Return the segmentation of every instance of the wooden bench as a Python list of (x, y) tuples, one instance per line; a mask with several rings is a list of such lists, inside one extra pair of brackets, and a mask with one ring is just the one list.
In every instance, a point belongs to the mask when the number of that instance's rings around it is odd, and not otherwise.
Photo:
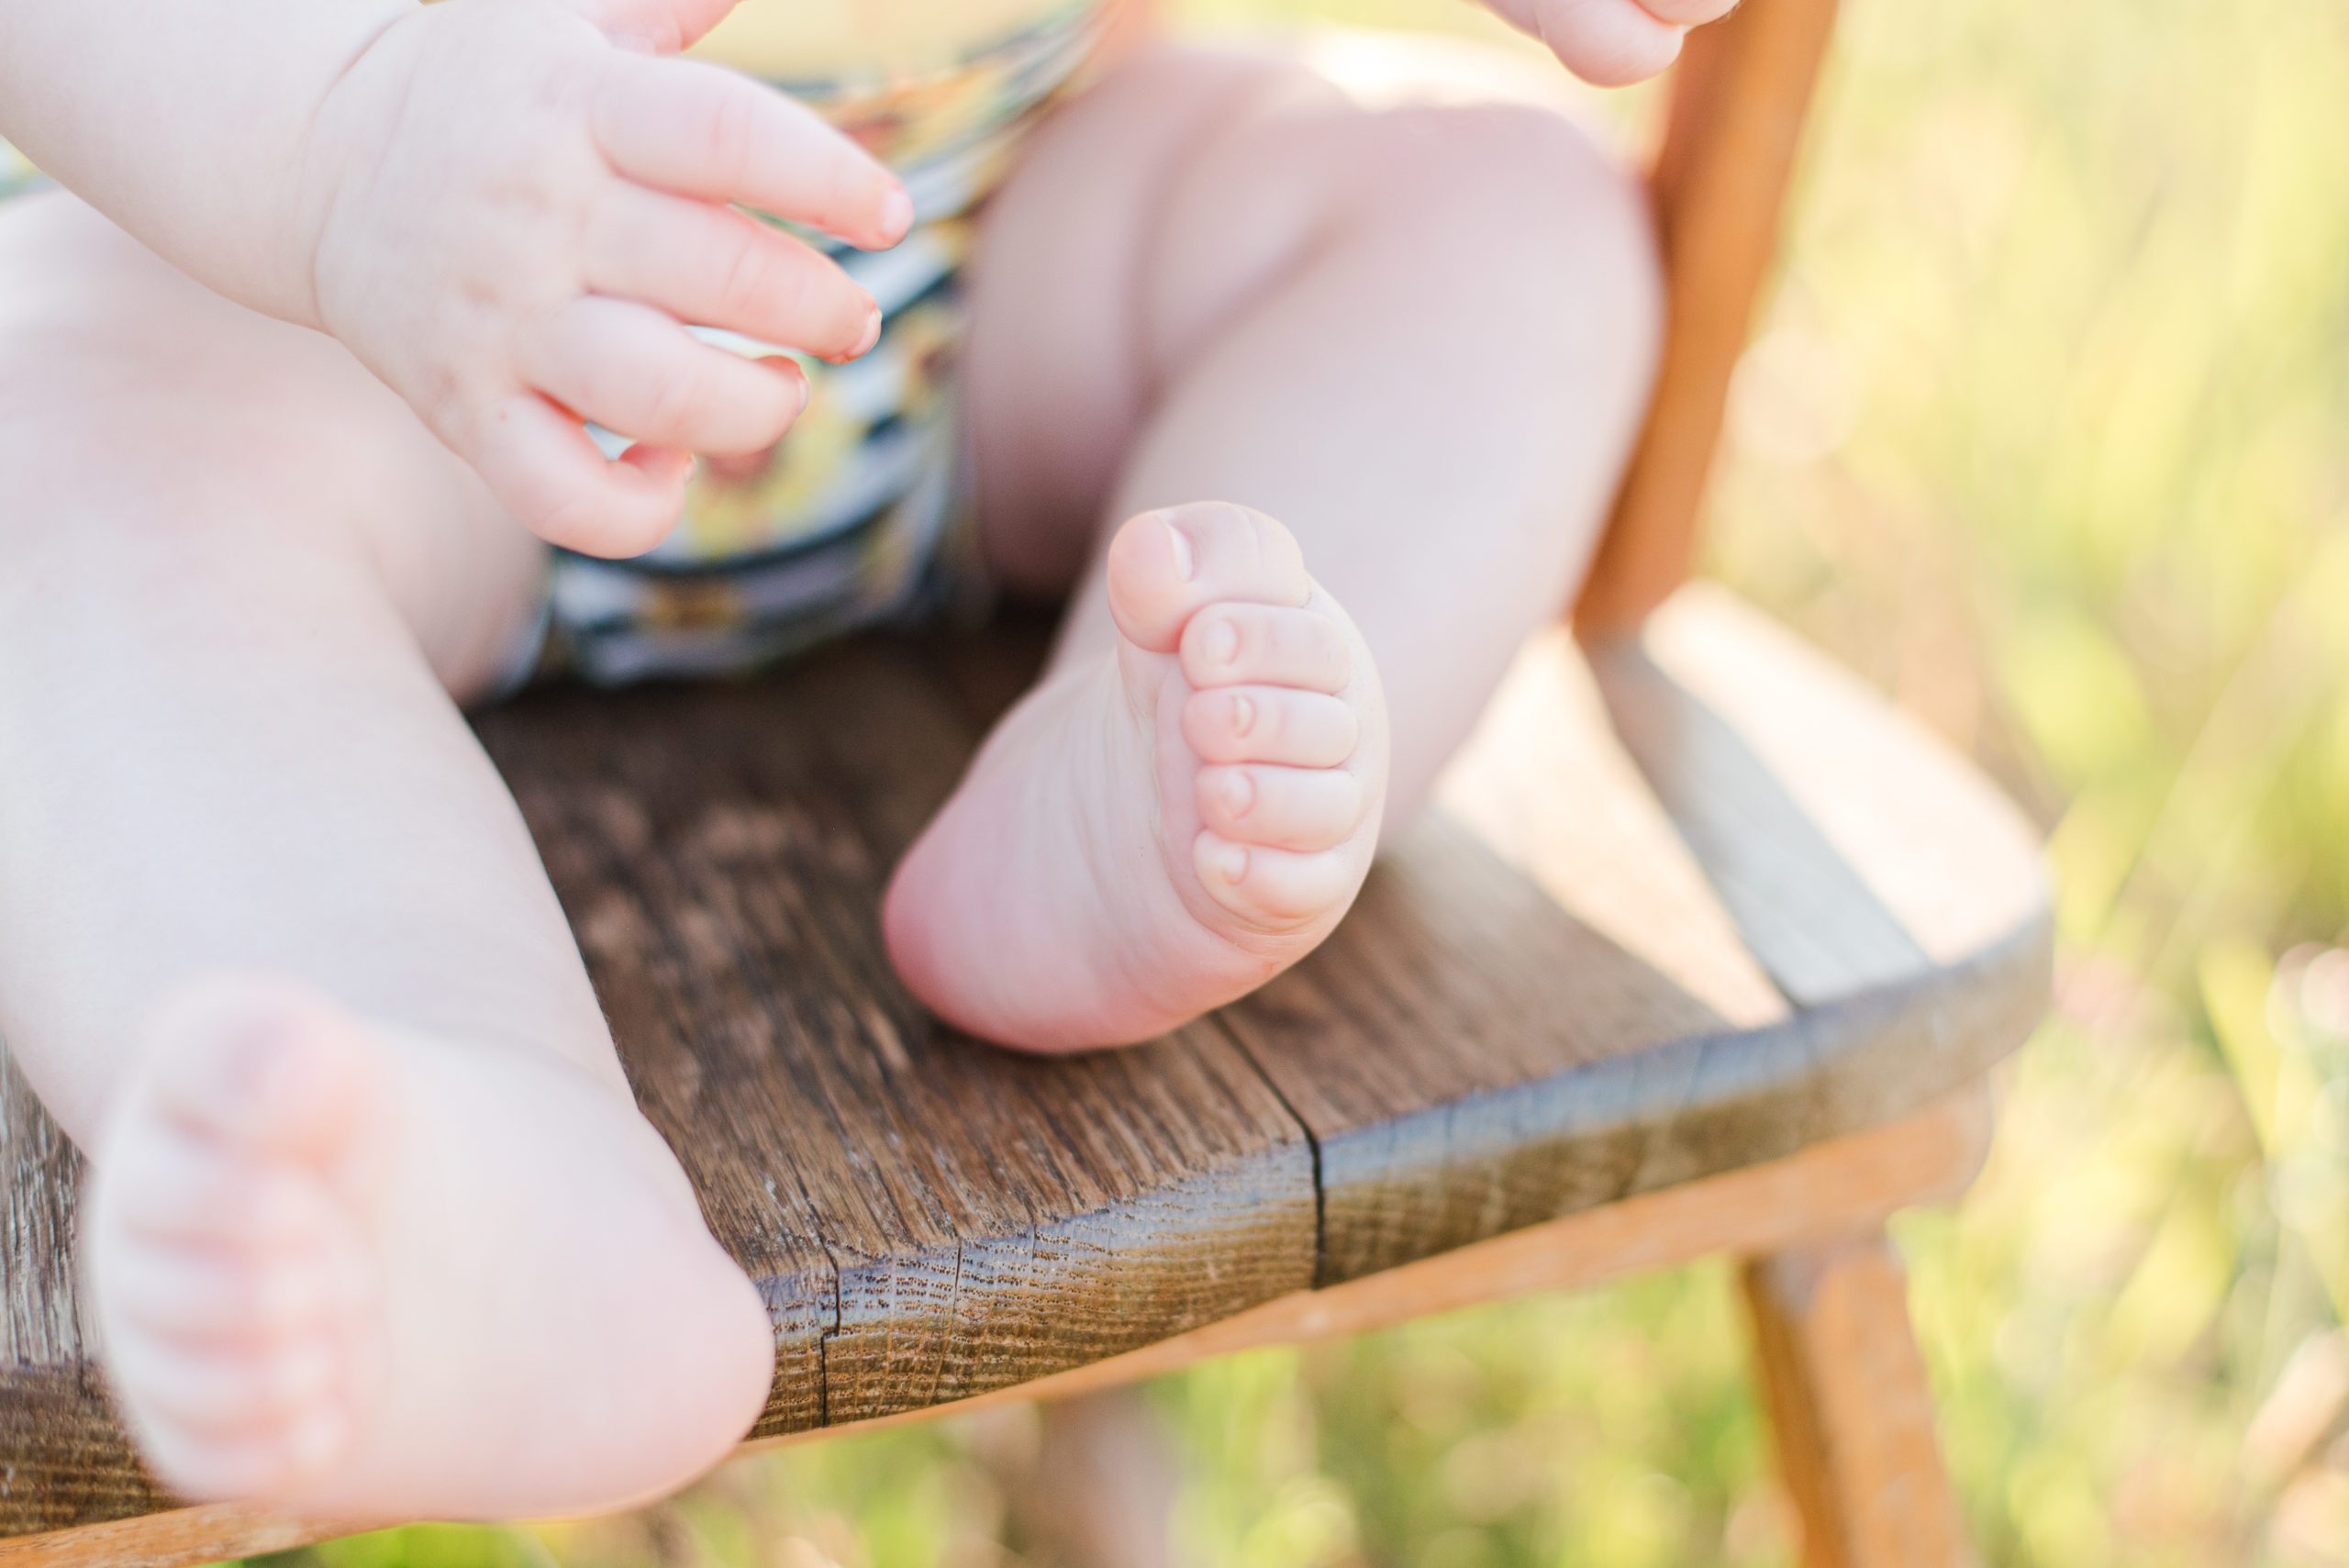
[[(875, 917), (886, 872), (1042, 655), (1041, 624), (852, 643), (751, 684), (618, 695), (548, 691), (479, 721), (544, 851), (651, 1115), (681, 1151), (718, 1233), (761, 1283), (776, 1325), (777, 1374), (758, 1439), (783, 1440), (1142, 1376), (1241, 1346), (1357, 1330), (1458, 1306), (1727, 1252), (1740, 1256), (1780, 1451), (1813, 1564), (1958, 1563), (1965, 1556), (1884, 1217), (1964, 1189), (1987, 1138), (1987, 1069), (2022, 1040), (2044, 1007), (2050, 928), (2032, 835), (1970, 770), (1860, 686), (1717, 589), (1680, 588), (1725, 388), (1765, 261), (1832, 0), (1752, 0), (1692, 42), (1655, 178), (1673, 282), (1674, 331), (1657, 409), (1577, 623), (1531, 646), (1426, 815), (1375, 872), (1356, 912), (1322, 952), (1260, 994), (1146, 1048), (1080, 1060), (1030, 1061), (951, 1037), (919, 1013), (887, 970)], [(0, 1054), (0, 1562), (178, 1564), (273, 1549), (334, 1533), (334, 1524), (173, 1504), (143, 1475), (95, 1372), (72, 1258), (79, 1158)]]

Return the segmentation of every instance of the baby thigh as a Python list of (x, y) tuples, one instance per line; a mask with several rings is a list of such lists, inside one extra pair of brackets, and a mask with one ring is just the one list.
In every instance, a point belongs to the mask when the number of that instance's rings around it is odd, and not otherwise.
[(16, 504), (0, 512), (0, 542), (13, 558), (106, 550), (148, 555), (250, 551), (362, 563), (446, 688), (464, 699), (494, 685), (538, 606), (545, 548), (502, 517), (476, 479), (331, 338), (259, 317), (195, 284), (74, 197), (53, 192), (0, 204), (0, 467)]
[(451, 699), (487, 689), (535, 612), (541, 548), (496, 514), (475, 481), (330, 339), (253, 316), (195, 285), (72, 197), (47, 194), (0, 209), (0, 1032), (54, 1113), (79, 1138), (95, 1130), (150, 1015), (169, 992), (214, 969), (264, 970), (306, 979), (356, 1009), (437, 1033), (551, 1035), (600, 1071), (617, 1071), (575, 952), (513, 806)]

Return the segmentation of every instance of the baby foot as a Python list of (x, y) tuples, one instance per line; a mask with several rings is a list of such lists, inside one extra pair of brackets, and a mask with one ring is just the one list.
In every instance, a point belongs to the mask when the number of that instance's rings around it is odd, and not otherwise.
[(502, 1048), (462, 1049), (370, 1028), (293, 985), (250, 982), (211, 985), (170, 1014), (102, 1142), (84, 1240), (106, 1365), (142, 1451), (163, 1482), (192, 1500), (258, 1500), (307, 1517), (360, 1523), (431, 1518), (496, 1518), (600, 1509), (674, 1488), (719, 1459), (756, 1418), (771, 1376), (772, 1336), (755, 1289), (707, 1235), (683, 1173), (619, 1090), (555, 1059)]
[(1120, 636), (1113, 654), (1048, 678), (997, 726), (958, 790), (898, 869), (885, 912), (889, 946), (901, 975), (930, 1007), (968, 1032), (1029, 1049), (1079, 1049), (1146, 1040), (1256, 988), (1318, 946), (1352, 904), (1375, 852), (1388, 771), (1382, 692), (1368, 652), (1347, 614), (1308, 576), (1297, 541), (1277, 521), (1233, 506), (1213, 504), (1143, 515), (1122, 527), (1108, 552), (1108, 596)]

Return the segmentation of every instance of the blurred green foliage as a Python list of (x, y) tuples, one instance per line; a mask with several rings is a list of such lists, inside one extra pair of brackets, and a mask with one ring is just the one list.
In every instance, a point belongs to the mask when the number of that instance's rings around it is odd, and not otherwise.
[[(2058, 1014), (2009, 1073), (1993, 1162), (1964, 1208), (1901, 1225), (1951, 1457), (1984, 1558), (1997, 1564), (2349, 1564), (2349, 6), (2339, 0), (1971, 0), (1941, 6), (1854, 0), (1828, 80), (1783, 284), (1739, 382), (1715, 522), (1716, 569), (1973, 750), (2045, 821), (2062, 895)], [(1709, 1266), (1581, 1296), (1496, 1307), (1337, 1347), (1255, 1354), (1200, 1368), (1150, 1392), (1187, 1468), (1179, 1525), (1196, 1557), (1233, 1567), (1784, 1564), (1791, 1552), (1725, 1271)], [(413, 1530), (323, 1549), (337, 1568), (659, 1564), (885, 1567), (996, 1562), (1004, 1501), (986, 1456), (1003, 1434), (954, 1426), (841, 1441), (740, 1463), (677, 1504), (623, 1520), (531, 1531)], [(1459, 0), (1191, 0), (1197, 14), (1496, 29)]]

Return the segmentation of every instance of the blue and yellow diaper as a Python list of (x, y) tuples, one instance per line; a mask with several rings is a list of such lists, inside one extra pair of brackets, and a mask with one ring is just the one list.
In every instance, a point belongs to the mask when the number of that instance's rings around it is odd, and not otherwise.
[[(956, 372), (963, 325), (960, 280), (973, 240), (974, 211), (1007, 172), (1019, 142), (1096, 52), (1116, 7), (1107, 0), (994, 5), (1008, 29), (925, 61), (904, 42), (873, 39), (872, 29), (919, 7), (852, 1), (834, 39), (817, 39), (823, 8), (794, 0), (793, 39), (774, 41), (789, 60), (817, 57), (826, 74), (801, 80), (785, 72), (759, 31), (783, 6), (774, 0), (751, 0), (705, 46), (704, 52), (754, 71), (819, 110), (902, 174), (919, 214), (914, 233), (893, 251), (869, 255), (819, 240), (882, 306), (885, 329), (873, 351), (845, 367), (801, 359), (815, 389), (807, 410), (787, 439), (757, 458), (702, 459), (677, 532), (648, 555), (619, 563), (560, 553), (551, 566), (545, 631), (534, 666), (605, 683), (732, 671), (782, 657), (860, 627), (930, 613), (976, 583)], [(990, 6), (974, 0), (961, 23)]]
[(31, 161), (6, 141), (0, 139), (0, 201), (5, 201), (14, 195), (28, 192), (42, 183)]

